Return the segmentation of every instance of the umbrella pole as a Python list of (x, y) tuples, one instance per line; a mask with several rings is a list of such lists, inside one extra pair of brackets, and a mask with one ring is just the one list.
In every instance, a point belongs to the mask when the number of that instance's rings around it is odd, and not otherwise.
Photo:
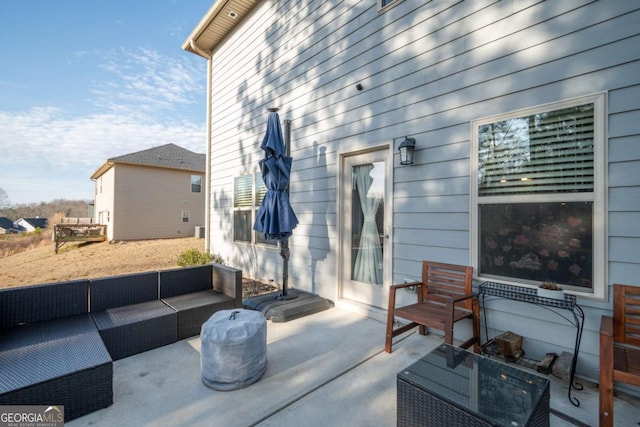
[[(297, 295), (288, 294), (288, 263), (290, 256), (290, 252), (288, 244), (288, 238), (283, 241), (278, 242), (281, 256), (283, 260), (283, 265), (282, 292), (276, 296), (276, 299), (281, 300), (288, 300), (297, 298)], [(290, 158), (291, 121), (291, 120), (284, 120), (284, 129), (285, 155)], [(289, 189), (287, 186), (286, 194), (289, 195)]]
[(288, 263), (290, 252), (288, 245), (288, 239), (283, 241), (279, 242), (280, 254), (283, 260), (283, 265), (282, 292), (276, 296), (276, 299), (281, 300), (288, 300), (292, 299), (297, 298), (297, 295), (289, 294), (288, 291)]

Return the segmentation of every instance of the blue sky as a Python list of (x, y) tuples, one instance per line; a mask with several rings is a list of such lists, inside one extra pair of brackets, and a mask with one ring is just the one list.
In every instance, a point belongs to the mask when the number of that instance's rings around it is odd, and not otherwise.
[(181, 45), (212, 4), (214, 0), (58, 0), (0, 1), (0, 187), (7, 193), (10, 204), (44, 202), (56, 199), (93, 199), (93, 183), (89, 178), (107, 159), (171, 142), (196, 152), (205, 153), (206, 60), (181, 50)]

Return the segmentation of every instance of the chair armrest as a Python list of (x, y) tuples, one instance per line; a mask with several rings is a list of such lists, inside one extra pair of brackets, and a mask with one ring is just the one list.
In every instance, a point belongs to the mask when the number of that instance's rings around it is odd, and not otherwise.
[[(423, 284), (419, 280), (414, 282), (410, 282), (401, 284), (397, 284), (390, 286), (389, 299), (389, 307), (394, 307), (390, 311), (392, 314), (395, 307), (396, 291), (400, 289), (412, 287), (421, 287)], [(422, 292), (416, 292), (417, 302), (420, 303), (421, 299)]]
[(454, 304), (463, 301), (473, 298), (477, 297), (477, 294), (473, 293), (469, 294), (467, 294), (455, 297), (450, 299), (450, 302)]
[(421, 286), (423, 282), (418, 281), (412, 282), (411, 282), (400, 284), (391, 285), (390, 290), (394, 291), (397, 289), (405, 288), (410, 287), (414, 287)]
[[(453, 316), (454, 311), (454, 307), (459, 303), (467, 300), (477, 298), (477, 294), (471, 293), (449, 298), (446, 302), (448, 316)], [(472, 301), (471, 303), (471, 307), (467, 306), (467, 309), (471, 308), (474, 313), (474, 317), (476, 314), (476, 310)]]

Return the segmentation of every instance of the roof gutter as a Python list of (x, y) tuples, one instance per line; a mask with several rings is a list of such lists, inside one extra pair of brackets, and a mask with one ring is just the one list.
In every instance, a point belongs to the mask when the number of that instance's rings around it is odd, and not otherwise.
[(211, 59), (211, 54), (206, 52), (199, 47), (194, 40), (195, 39), (189, 39), (189, 44), (193, 52), (206, 59), (209, 60)]
[(116, 163), (110, 160), (107, 160), (104, 164), (99, 167), (90, 177), (91, 180), (95, 180), (97, 179), (109, 170)]
[(181, 49), (190, 50), (195, 53), (208, 59), (206, 55), (202, 55), (193, 48), (191, 43), (199, 39), (206, 30), (212, 23), (229, 0), (218, 0), (214, 2), (205, 15), (194, 29), (183, 44)]
[(189, 40), (189, 44), (193, 52), (206, 59), (207, 59), (207, 78), (206, 101), (206, 153), (205, 176), (205, 234), (204, 251), (210, 254), (211, 244), (211, 187), (211, 137), (212, 133), (211, 110), (212, 88), (212, 54), (206, 52), (198, 46), (193, 38)]

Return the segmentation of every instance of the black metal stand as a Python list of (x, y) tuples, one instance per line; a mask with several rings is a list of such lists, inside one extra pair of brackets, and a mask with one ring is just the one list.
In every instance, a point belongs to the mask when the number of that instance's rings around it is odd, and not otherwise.
[(280, 301), (289, 300), (297, 298), (297, 295), (288, 293), (288, 263), (290, 256), (290, 251), (288, 245), (288, 240), (278, 242), (280, 250), (280, 254), (283, 260), (283, 275), (282, 292), (276, 295), (275, 299)]
[[(485, 282), (479, 285), (479, 296), (482, 302), (483, 315), (485, 319), (485, 335), (488, 340), (488, 328), (487, 324), (485, 296), (514, 300), (537, 305), (549, 310), (567, 321), (572, 325), (576, 327), (576, 334), (573, 357), (571, 363), (568, 396), (569, 400), (574, 406), (579, 407), (580, 403), (578, 399), (571, 396), (572, 389), (579, 390), (583, 390), (583, 385), (578, 383), (574, 382), (578, 356), (584, 324), (584, 312), (580, 306), (576, 303), (576, 297), (573, 295), (564, 295), (564, 300), (558, 300), (537, 296), (536, 289), (491, 282)], [(557, 309), (570, 311), (574, 315), (572, 319), (555, 310)]]

